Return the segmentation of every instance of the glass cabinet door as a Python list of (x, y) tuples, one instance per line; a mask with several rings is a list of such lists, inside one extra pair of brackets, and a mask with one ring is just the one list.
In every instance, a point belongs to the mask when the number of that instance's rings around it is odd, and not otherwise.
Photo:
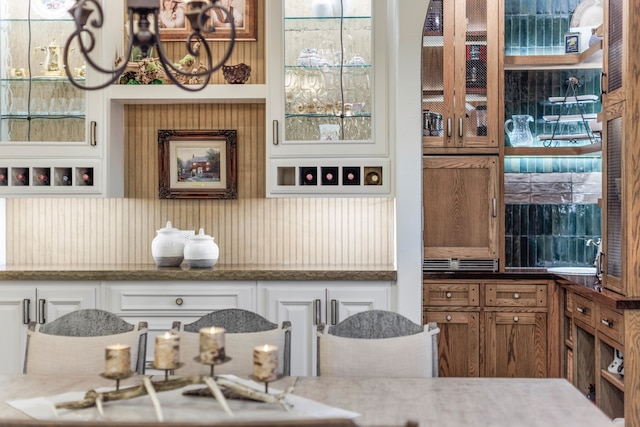
[[(472, 0), (432, 0), (424, 24), (422, 72), (423, 148), (476, 148), (497, 147), (497, 127), (488, 121), (491, 117), (497, 117), (498, 106), (497, 87), (498, 64), (497, 59), (498, 22), (497, 11), (491, 17), (486, 1)], [(487, 69), (495, 69), (496, 73), (489, 73)]]
[(284, 5), (284, 109), (285, 116), (284, 142), (312, 142), (369, 141), (373, 139), (372, 121), (374, 116), (373, 95), (373, 25), (371, 0), (315, 0), (311, 1), (285, 0)]
[(6, 1), (0, 3), (0, 58), (2, 62), (0, 69), (0, 143), (13, 142), (49, 142), (53, 144), (63, 142), (79, 143), (86, 141), (85, 110), (85, 92), (72, 86), (68, 80), (64, 68), (68, 68), (82, 79), (85, 72), (84, 64), (77, 50), (73, 51), (69, 63), (64, 64), (63, 51), (66, 38), (74, 31), (74, 24), (67, 10), (74, 4), (75, 0), (52, 0)]

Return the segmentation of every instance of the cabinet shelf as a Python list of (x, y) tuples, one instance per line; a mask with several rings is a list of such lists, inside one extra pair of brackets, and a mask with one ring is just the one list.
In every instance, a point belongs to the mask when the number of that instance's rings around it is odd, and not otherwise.
[(578, 156), (587, 154), (598, 153), (602, 151), (602, 145), (601, 141), (596, 143), (582, 146), (560, 147), (505, 147), (505, 156)]
[(602, 41), (598, 41), (581, 53), (577, 54), (541, 55), (524, 55), (504, 56), (504, 63), (505, 69), (537, 69), (553, 67), (558, 67), (565, 68), (568, 66), (575, 66), (602, 67), (602, 59), (601, 55), (602, 47)]
[(300, 117), (313, 118), (317, 118), (346, 119), (368, 118), (372, 117), (371, 113), (355, 113), (342, 116), (334, 114), (318, 113), (311, 113), (291, 114), (287, 113), (284, 118), (293, 118)]
[(45, 115), (29, 114), (23, 113), (25, 114), (3, 114), (0, 119), (5, 120), (32, 120), (36, 119), (43, 120), (57, 120), (74, 119), (78, 119), (85, 120), (85, 115)]
[(174, 104), (209, 103), (265, 103), (267, 90), (265, 84), (250, 84), (240, 85), (222, 84), (218, 85), (212, 84), (198, 92), (198, 96), (187, 96), (184, 91), (175, 85), (113, 85), (108, 88), (108, 98), (113, 102), (123, 104), (157, 104), (170, 103)]
[(601, 377), (613, 385), (621, 391), (624, 392), (624, 377), (618, 374), (613, 374), (609, 372), (605, 369), (601, 369)]

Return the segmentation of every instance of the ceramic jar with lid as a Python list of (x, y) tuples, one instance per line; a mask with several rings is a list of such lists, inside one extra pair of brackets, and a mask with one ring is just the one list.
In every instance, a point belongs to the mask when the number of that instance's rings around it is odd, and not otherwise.
[(180, 266), (184, 258), (184, 253), (185, 241), (179, 229), (172, 227), (171, 221), (167, 221), (166, 226), (157, 231), (157, 235), (152, 241), (151, 249), (154, 262), (160, 267), (173, 267)]
[(209, 268), (214, 266), (218, 260), (219, 256), (219, 246), (214, 242), (214, 238), (204, 233), (204, 229), (200, 228), (198, 234), (189, 238), (184, 248), (184, 260), (191, 268)]

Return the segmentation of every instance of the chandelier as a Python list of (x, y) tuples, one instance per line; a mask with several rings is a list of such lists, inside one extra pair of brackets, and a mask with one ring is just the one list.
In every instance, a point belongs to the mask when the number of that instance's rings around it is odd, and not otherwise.
[(195, 92), (203, 89), (207, 84), (212, 74), (223, 66), (229, 58), (234, 48), (236, 31), (233, 19), (228, 19), (230, 34), (223, 56), (215, 62), (205, 36), (214, 32), (216, 29), (209, 12), (219, 12), (226, 16), (231, 17), (230, 11), (217, 4), (219, 0), (186, 0), (185, 15), (191, 27), (191, 31), (186, 38), (186, 46), (188, 54), (196, 67), (186, 69), (170, 60), (166, 54), (159, 37), (159, 20), (160, 0), (127, 0), (128, 30), (129, 37), (128, 46), (121, 62), (110, 68), (103, 68), (90, 57), (96, 46), (96, 36), (90, 31), (99, 29), (103, 26), (104, 16), (98, 0), (76, 0), (76, 4), (68, 10), (75, 22), (76, 28), (67, 40), (64, 49), (64, 61), (68, 63), (70, 53), (77, 46), (90, 68), (109, 77), (106, 81), (94, 86), (79, 83), (72, 74), (68, 66), (64, 69), (70, 81), (74, 86), (84, 90), (99, 90), (117, 81), (127, 68), (127, 59), (131, 57), (134, 48), (138, 48), (143, 59), (148, 58), (152, 48), (156, 49), (159, 64), (163, 69), (168, 79), (185, 90)]

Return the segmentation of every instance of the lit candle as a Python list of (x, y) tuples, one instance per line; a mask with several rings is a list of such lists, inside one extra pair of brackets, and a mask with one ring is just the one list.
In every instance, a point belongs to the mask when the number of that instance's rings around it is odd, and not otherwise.
[(209, 328), (204, 328), (199, 330), (199, 347), (200, 361), (205, 364), (214, 364), (225, 360), (225, 328), (211, 327)]
[(278, 346), (270, 345), (265, 344), (264, 346), (256, 346), (253, 351), (254, 378), (261, 381), (268, 381), (276, 378), (278, 369)]
[(179, 362), (179, 336), (168, 332), (167, 331), (164, 335), (156, 336), (155, 340), (154, 361), (154, 367), (157, 369), (164, 369), (166, 370), (178, 368)]
[(105, 352), (105, 376), (112, 377), (116, 377), (129, 375), (131, 371), (130, 350), (130, 346), (117, 344), (113, 345), (107, 346)]

